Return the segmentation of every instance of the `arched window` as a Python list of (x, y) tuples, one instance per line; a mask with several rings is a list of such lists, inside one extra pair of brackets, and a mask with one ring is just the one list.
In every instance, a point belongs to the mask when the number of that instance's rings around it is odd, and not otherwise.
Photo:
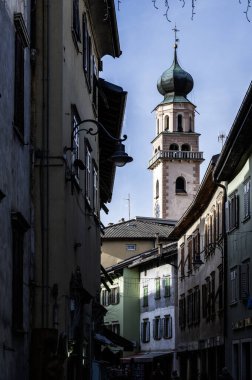
[(157, 136), (159, 133), (159, 119), (157, 119)]
[(159, 182), (157, 179), (156, 184), (156, 198), (159, 198)]
[(189, 122), (189, 132), (193, 132), (193, 127), (192, 118), (190, 115)]
[(168, 131), (169, 129), (169, 116), (166, 116), (165, 119), (165, 131)]
[(190, 151), (190, 147), (189, 144), (183, 144), (181, 147), (181, 151)]
[(185, 181), (184, 177), (180, 176), (182, 177), (178, 177), (176, 180), (176, 193), (186, 193), (185, 185)]
[(179, 148), (177, 144), (171, 144), (169, 150), (174, 150), (172, 151), (176, 150), (175, 151), (179, 150)]
[(182, 117), (182, 116), (180, 113), (177, 117), (177, 128), (178, 132), (183, 132)]

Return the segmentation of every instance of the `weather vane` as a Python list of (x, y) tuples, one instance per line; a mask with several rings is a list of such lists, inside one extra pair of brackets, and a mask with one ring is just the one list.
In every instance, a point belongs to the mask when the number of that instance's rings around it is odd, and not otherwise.
[(177, 32), (181, 31), (176, 28), (176, 23), (174, 29), (171, 29), (174, 31), (175, 37), (175, 43), (174, 47), (177, 48), (177, 42), (179, 42), (179, 39), (177, 37)]

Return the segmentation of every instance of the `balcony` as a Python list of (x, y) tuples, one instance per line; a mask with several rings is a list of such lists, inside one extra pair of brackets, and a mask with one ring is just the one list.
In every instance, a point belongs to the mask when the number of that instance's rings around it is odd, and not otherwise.
[(185, 160), (190, 161), (188, 160), (198, 161), (202, 161), (204, 160), (203, 156), (203, 152), (183, 151), (172, 151), (174, 150), (167, 151), (163, 151), (159, 150), (152, 158), (149, 162), (149, 169), (152, 169), (154, 165), (157, 161), (162, 159), (169, 160)]

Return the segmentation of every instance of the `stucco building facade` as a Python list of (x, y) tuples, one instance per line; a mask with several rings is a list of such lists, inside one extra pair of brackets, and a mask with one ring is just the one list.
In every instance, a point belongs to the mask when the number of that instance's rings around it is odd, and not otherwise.
[(0, 94), (0, 150), (1, 154), (0, 173), (0, 223), (1, 227), (0, 238), (0, 285), (1, 289), (0, 312), (0, 377), (7, 380), (17, 378), (21, 380), (29, 378), (29, 352), (31, 312), (30, 307), (30, 301), (31, 293), (30, 282), (32, 278), (32, 265), (34, 254), (32, 217), (33, 211), (31, 204), (31, 186), (30, 179), (32, 147), (30, 137), (30, 1), (11, 1), (0, 1), (0, 21), (1, 27), (0, 46), (0, 63), (1, 67), (0, 76), (1, 89)]

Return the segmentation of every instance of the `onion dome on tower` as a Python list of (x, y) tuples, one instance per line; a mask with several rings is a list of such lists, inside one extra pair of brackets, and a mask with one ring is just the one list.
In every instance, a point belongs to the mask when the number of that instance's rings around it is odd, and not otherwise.
[(174, 59), (172, 65), (168, 69), (164, 71), (157, 83), (157, 88), (160, 94), (164, 96), (164, 99), (162, 103), (179, 102), (188, 102), (186, 97), (188, 93), (190, 93), (193, 88), (193, 84), (194, 84), (192, 76), (184, 70), (181, 67), (178, 62), (177, 55), (177, 44), (173, 47), (175, 48), (174, 53)]

